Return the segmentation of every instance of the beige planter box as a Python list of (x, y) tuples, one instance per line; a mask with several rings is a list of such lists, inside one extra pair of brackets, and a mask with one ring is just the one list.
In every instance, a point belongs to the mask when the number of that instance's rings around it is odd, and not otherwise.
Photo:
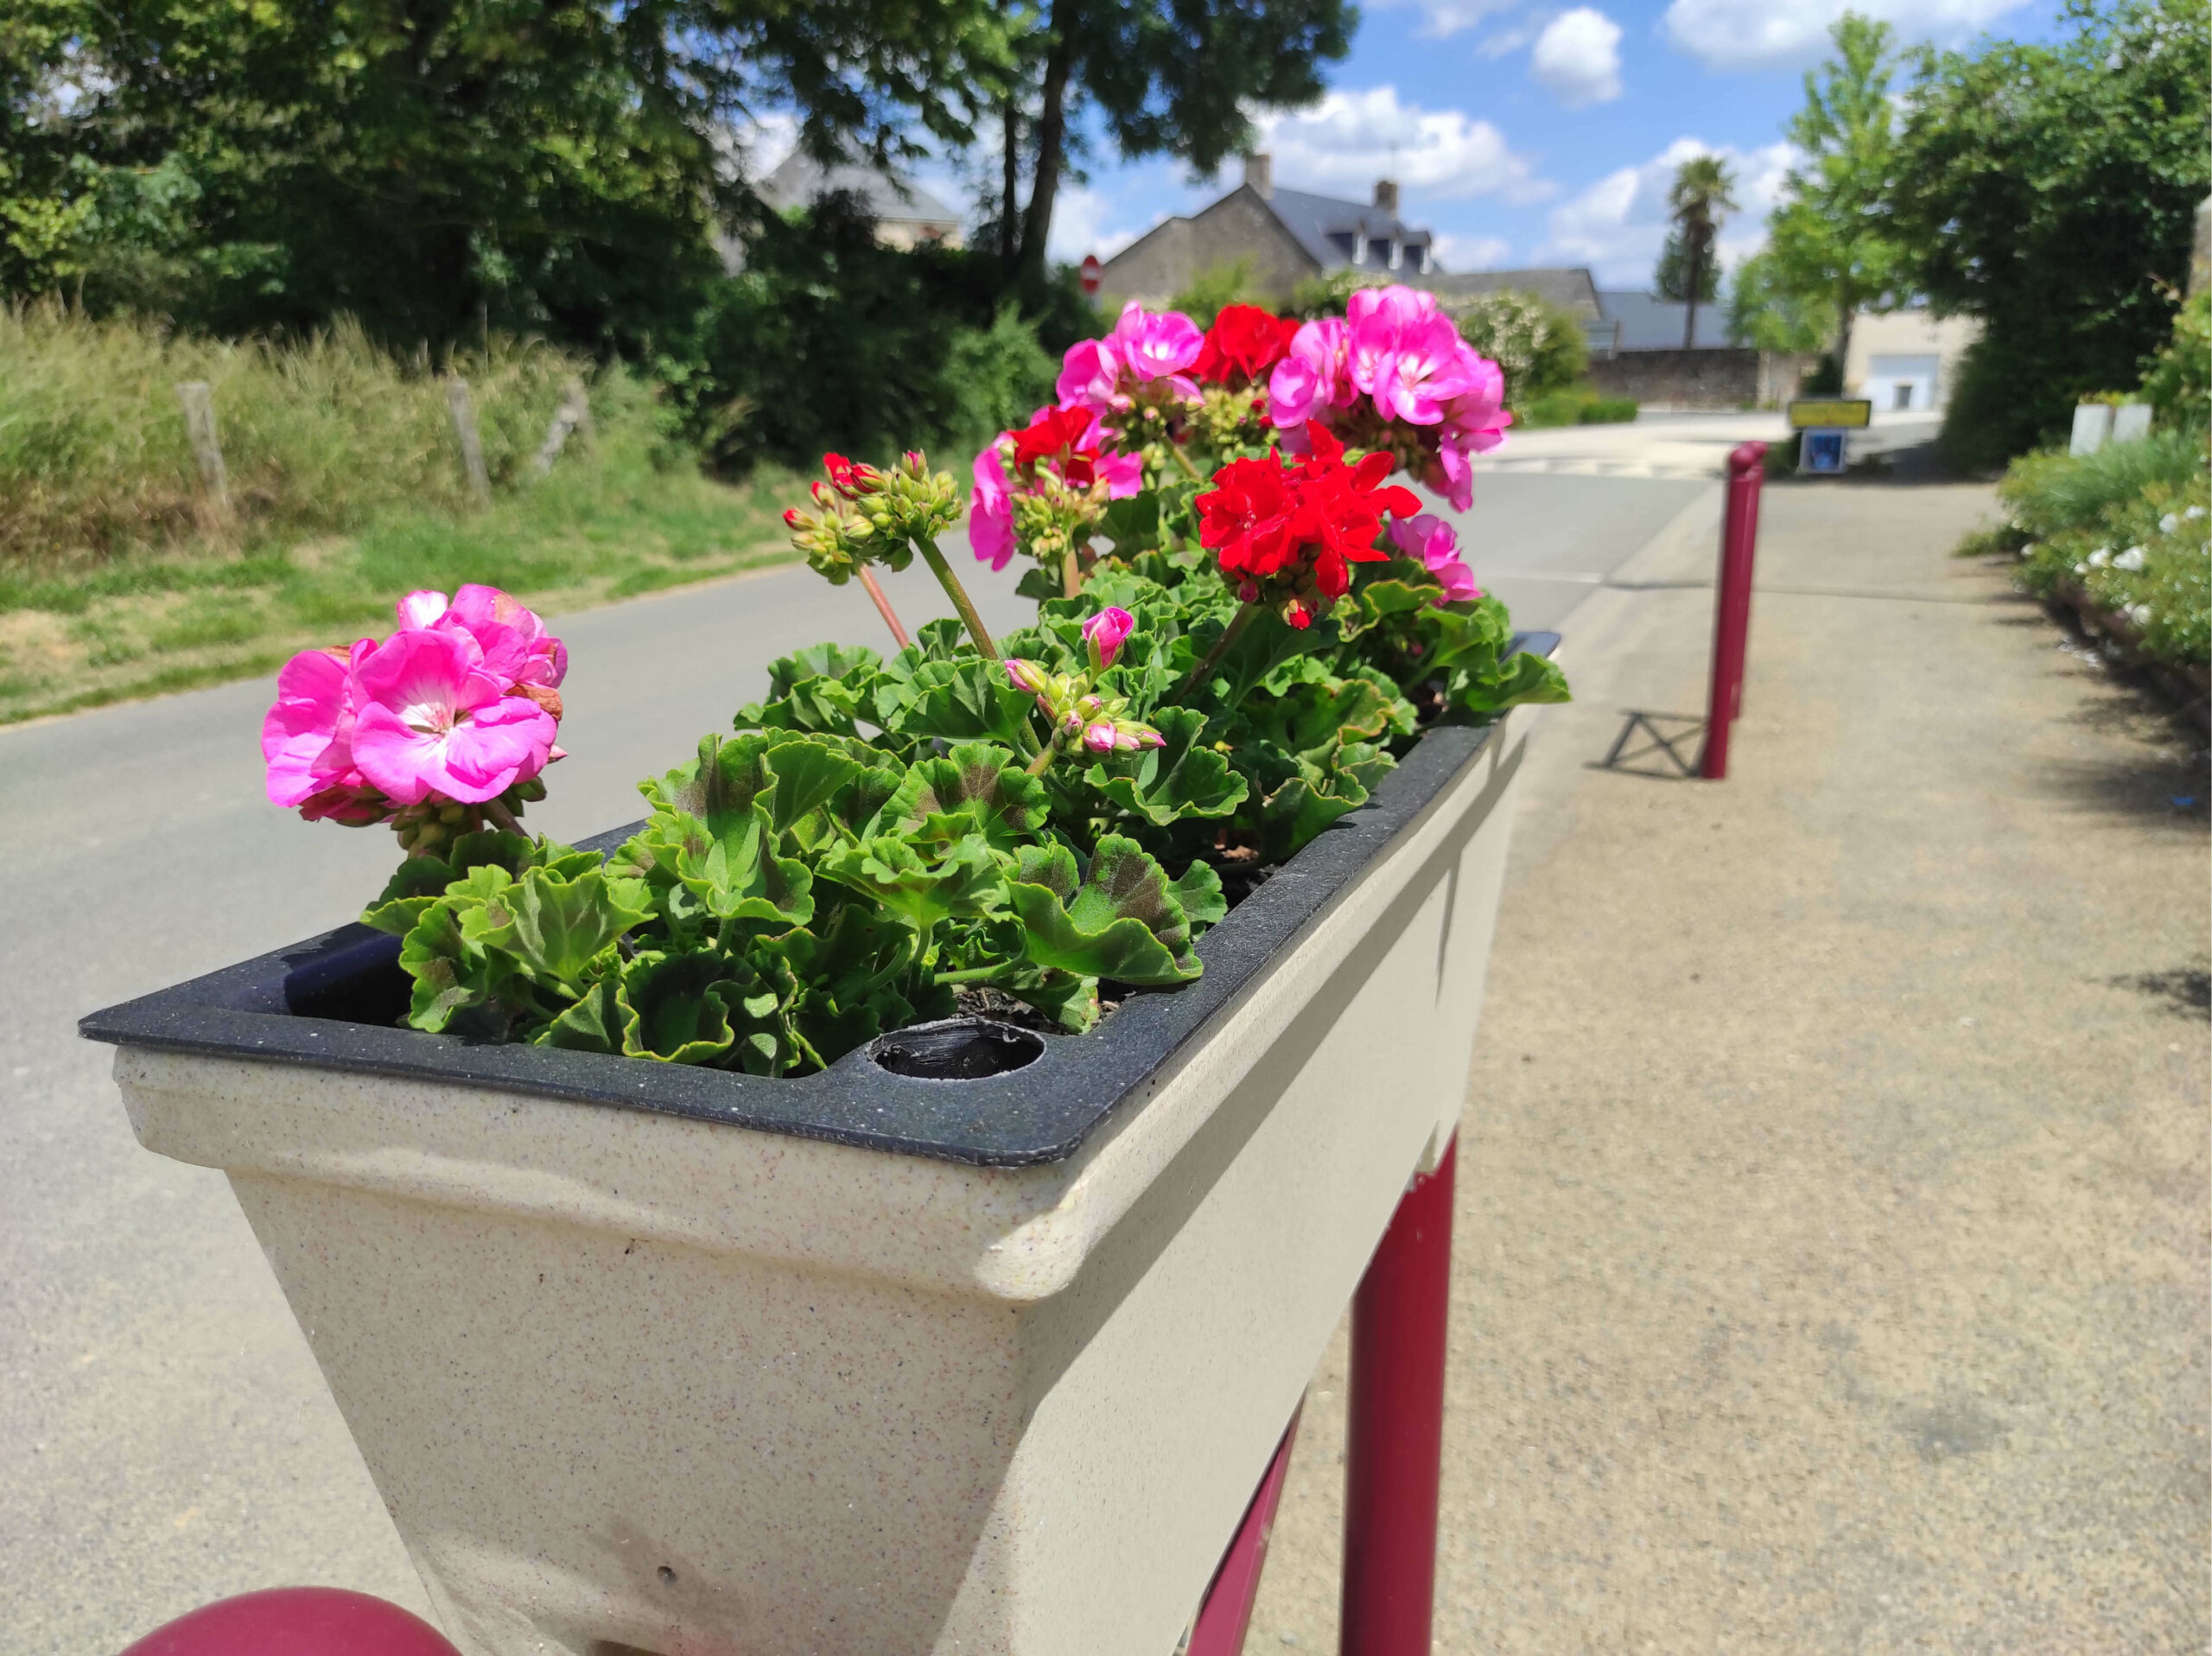
[(1037, 1062), (985, 1082), (891, 1077), (859, 1052), (810, 1082), (779, 1081), (459, 1041), (288, 1013), (324, 1006), (348, 933), (98, 1016), (138, 1137), (152, 1150), (227, 1172), (452, 1639), (476, 1656), (895, 1656), (933, 1653), (1166, 1656), (1176, 1646), (1410, 1175), (1442, 1150), (1461, 1107), (1529, 711), (1488, 730), (1433, 732), (1368, 806), (1323, 836), (1204, 939), (1207, 976), (1187, 991), (1135, 999), (1090, 1035), (1051, 1041)]

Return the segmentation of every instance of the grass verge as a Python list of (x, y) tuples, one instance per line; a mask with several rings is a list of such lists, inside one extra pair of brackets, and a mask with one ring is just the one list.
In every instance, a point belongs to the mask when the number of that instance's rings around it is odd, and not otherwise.
[(438, 507), (380, 513), (359, 532), (281, 544), (203, 539), (113, 557), (94, 568), (39, 571), (0, 567), (0, 723), (270, 672), (296, 650), (390, 630), (394, 598), (408, 590), (480, 582), (512, 591), (544, 614), (557, 614), (790, 559), (777, 513), (794, 487), (782, 474), (763, 472), (741, 488), (714, 484), (684, 464), (664, 470), (639, 451), (591, 455), (478, 513)]

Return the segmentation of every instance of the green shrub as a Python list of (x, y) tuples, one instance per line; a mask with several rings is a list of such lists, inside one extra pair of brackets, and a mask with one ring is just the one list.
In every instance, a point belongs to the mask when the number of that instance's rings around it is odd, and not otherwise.
[(464, 508), (469, 504), (442, 373), (466, 377), (494, 489), (520, 487), (569, 380), (588, 380), (598, 426), (650, 434), (654, 417), (646, 393), (620, 371), (594, 375), (588, 360), (541, 344), (492, 337), (487, 353), (403, 361), (377, 348), (350, 322), (296, 343), (207, 341), (129, 316), (95, 321), (51, 303), (0, 309), (0, 563), (46, 567), (105, 558), (130, 545), (160, 545), (196, 535), (203, 521), (202, 495), (175, 387), (191, 379), (209, 383), (238, 532), (247, 540), (349, 531), (389, 506)]
[(2014, 550), (2022, 556), (2022, 582), (2037, 596), (2050, 599), (2079, 587), (2098, 609), (2125, 614), (2139, 631), (2145, 653), (2168, 664), (2203, 668), (2212, 658), (2212, 468), (2203, 439), (2196, 434), (2172, 430), (2139, 442), (2107, 445), (2092, 455), (2075, 457), (2058, 450), (2032, 454), (2013, 462), (1998, 491), (2008, 519), (1996, 532), (1972, 538), (1965, 551)]
[(2198, 288), (2176, 313), (2171, 341), (2148, 361), (2142, 390), (2154, 408), (2157, 423), (2163, 428), (2202, 434), (2212, 424), (2212, 284)]
[(2157, 433), (2140, 442), (2107, 444), (2091, 455), (2074, 457), (2061, 450), (2034, 453), (2012, 462), (1997, 492), (2020, 539), (2042, 540), (2074, 530), (2094, 530), (2107, 521), (2109, 513), (2154, 492), (2168, 497), (2186, 488), (2205, 468), (2205, 448), (2202, 438), (2178, 433)]
[(1188, 284), (1170, 299), (1167, 309), (1187, 314), (1202, 328), (1210, 328), (1222, 309), (1236, 303), (1264, 304), (1267, 299), (1253, 286), (1253, 258), (1245, 256), (1232, 262), (1214, 264), (1195, 274)]
[(1516, 411), (1516, 425), (1524, 430), (1576, 425), (1633, 422), (1637, 417), (1638, 405), (1632, 398), (1606, 397), (1587, 385), (1571, 386), (1533, 399)]
[(1549, 394), (1564, 391), (1581, 377), (1587, 366), (1587, 336), (1572, 314), (1537, 295), (1507, 289), (1489, 293), (1446, 300), (1441, 304), (1469, 345), (1497, 362), (1504, 376), (1508, 404), (1518, 411)]
[(724, 469), (741, 473), (763, 460), (810, 467), (823, 451), (894, 453), (911, 447), (954, 448), (1025, 419), (1050, 393), (1058, 353), (1102, 323), (1068, 273), (1004, 299), (996, 256), (928, 245), (906, 251), (878, 245), (871, 221), (835, 197), (806, 212), (767, 220), (747, 245), (745, 271), (714, 283), (686, 334), (664, 342), (653, 362), (684, 433)]

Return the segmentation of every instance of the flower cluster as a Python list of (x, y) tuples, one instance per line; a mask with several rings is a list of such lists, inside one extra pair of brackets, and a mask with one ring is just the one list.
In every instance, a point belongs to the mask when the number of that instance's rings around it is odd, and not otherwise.
[(1512, 417), (1503, 410), (1504, 381), (1497, 366), (1465, 344), (1432, 294), (1395, 285), (1352, 293), (1345, 319), (1325, 318), (1302, 325), (1268, 381), (1271, 418), (1287, 432), (1328, 428), (1346, 442), (1391, 453), (1419, 480), (1465, 511), (1472, 502), (1471, 455), (1498, 447)]
[(1103, 417), (1122, 415), (1134, 409), (1196, 398), (1199, 390), (1190, 373), (1200, 358), (1205, 341), (1193, 321), (1179, 313), (1151, 314), (1132, 300), (1103, 340), (1081, 341), (1066, 353), (1055, 391), (1061, 407), (1082, 407)]
[(1143, 486), (1140, 459), (1109, 451), (1110, 436), (1097, 412), (1080, 404), (1039, 409), (1026, 429), (1003, 432), (976, 458), (969, 522), (971, 546), (979, 559), (1003, 570), (1020, 544), (1042, 562), (1081, 551), (1108, 500), (1131, 497)]
[(1090, 664), (1089, 672), (1054, 673), (1031, 659), (1010, 659), (1003, 665), (1014, 686), (1034, 696), (1052, 732), (1050, 745), (1033, 767), (1041, 773), (1057, 751), (1078, 748), (1097, 755), (1163, 746), (1164, 739), (1156, 729), (1129, 716), (1128, 697), (1102, 697), (1093, 688), (1096, 677), (1112, 666), (1135, 622), (1131, 613), (1117, 607), (1109, 607), (1090, 616), (1081, 627)]
[(262, 735), (268, 797), (312, 821), (327, 818), (352, 826), (392, 820), (410, 850), (429, 850), (455, 831), (514, 815), (546, 765), (562, 755), (554, 741), (563, 707), (558, 689), (568, 666), (565, 648), (534, 613), (496, 589), (470, 584), (453, 595), (418, 590), (397, 602), (398, 629), (387, 640), (301, 653), (283, 666)]
[(1388, 555), (1377, 547), (1385, 513), (1408, 519), (1420, 513), (1420, 500), (1408, 489), (1382, 484), (1395, 462), (1387, 452), (1370, 453), (1355, 464), (1345, 463), (1343, 447), (1325, 426), (1310, 427), (1311, 453), (1301, 461), (1272, 455), (1233, 461), (1215, 474), (1211, 490), (1197, 497), (1201, 544), (1217, 554), (1222, 571), (1247, 604), (1273, 604), (1294, 627), (1306, 628), (1350, 589), (1349, 563), (1383, 561)]
[(794, 544), (812, 567), (836, 584), (842, 584), (861, 565), (880, 562), (897, 571), (910, 564), (917, 541), (931, 540), (958, 519), (958, 487), (950, 473), (931, 473), (920, 451), (907, 451), (894, 467), (880, 469), (833, 453), (823, 456), (826, 479), (810, 486), (817, 513), (791, 508), (783, 514)]

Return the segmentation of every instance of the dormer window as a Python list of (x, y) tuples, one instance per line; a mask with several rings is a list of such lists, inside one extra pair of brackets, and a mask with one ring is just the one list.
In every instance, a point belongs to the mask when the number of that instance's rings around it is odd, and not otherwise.
[(1354, 234), (1351, 262), (1355, 266), (1366, 264), (1369, 248), (1368, 239), (1363, 232)]
[(1388, 251), (1387, 265), (1390, 270), (1395, 271), (1401, 268), (1403, 248), (1402, 244), (1394, 240), (1387, 244)]

